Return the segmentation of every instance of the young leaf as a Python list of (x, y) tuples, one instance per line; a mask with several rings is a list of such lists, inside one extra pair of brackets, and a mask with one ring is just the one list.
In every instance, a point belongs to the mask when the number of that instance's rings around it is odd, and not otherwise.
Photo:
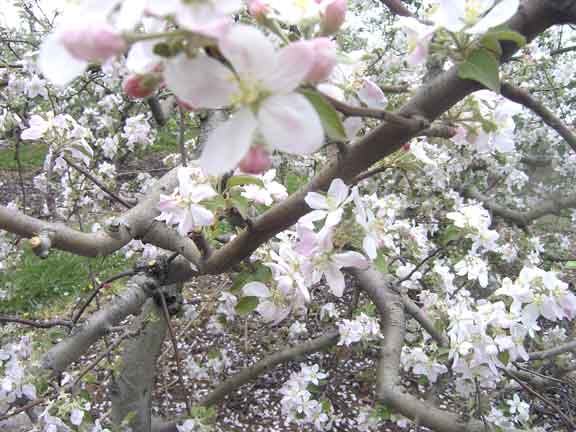
[(234, 176), (229, 178), (227, 182), (227, 187), (230, 188), (236, 186), (252, 184), (257, 185), (261, 187), (264, 187), (262, 180), (258, 178), (253, 176), (243, 175)]
[(479, 82), (486, 87), (498, 93), (500, 92), (499, 63), (494, 54), (493, 54), (485, 48), (481, 48), (473, 51), (464, 62), (459, 65), (458, 70), (458, 76), (463, 79), (468, 79)]
[(492, 31), (486, 34), (486, 36), (489, 36), (500, 41), (509, 41), (513, 42), (520, 48), (526, 45), (527, 42), (525, 37), (521, 34), (517, 32), (510, 30), (500, 30), (498, 31)]
[(245, 315), (253, 311), (258, 307), (259, 301), (258, 297), (254, 296), (246, 296), (241, 298), (238, 302), (235, 307), (236, 312), (240, 315)]
[(343, 142), (347, 141), (346, 132), (337, 112), (319, 93), (313, 90), (304, 89), (301, 92), (315, 108), (321, 120), (324, 129), (329, 138), (335, 141)]

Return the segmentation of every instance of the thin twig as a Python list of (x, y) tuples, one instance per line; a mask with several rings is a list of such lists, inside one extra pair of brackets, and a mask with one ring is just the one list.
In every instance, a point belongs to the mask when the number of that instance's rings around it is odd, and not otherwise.
[(87, 300), (76, 315), (72, 321), (75, 325), (78, 322), (83, 313), (99, 292), (104, 286), (117, 280), (124, 277), (133, 276), (136, 272), (133, 270), (122, 272), (113, 276), (109, 278), (103, 282), (92, 292)]
[(71, 161), (68, 157), (64, 156), (64, 160), (73, 168), (77, 171), (81, 173), (89, 179), (104, 192), (109, 196), (122, 205), (128, 209), (132, 208), (132, 206), (113, 192), (108, 188), (104, 185), (96, 178), (82, 168)]
[(576, 430), (576, 424), (565, 414), (564, 414), (563, 410), (554, 403), (529, 386), (521, 380), (511, 373), (505, 369), (500, 368), (501, 371), (510, 378), (517, 382), (521, 387), (553, 409), (561, 416), (565, 423), (571, 427), (570, 431), (571, 430)]
[(178, 142), (180, 151), (181, 159), (181, 165), (186, 167), (188, 162), (187, 157), (185, 145), (185, 110), (178, 104), (179, 116), (179, 135)]
[(28, 319), (24, 319), (14, 316), (10, 316), (0, 315), (0, 322), (11, 322), (31, 326), (36, 328), (40, 328), (45, 329), (54, 327), (59, 326), (70, 328), (74, 326), (74, 322), (67, 320), (59, 320), (41, 321)]
[(183, 381), (182, 372), (182, 367), (180, 355), (177, 344), (176, 336), (170, 319), (170, 315), (168, 309), (165, 297), (163, 292), (159, 290), (159, 296), (162, 304), (162, 308), (164, 316), (166, 322), (173, 347), (174, 351), (174, 355), (177, 367), (178, 379), (183, 395), (188, 415), (192, 415), (192, 408), (188, 397), (188, 393)]

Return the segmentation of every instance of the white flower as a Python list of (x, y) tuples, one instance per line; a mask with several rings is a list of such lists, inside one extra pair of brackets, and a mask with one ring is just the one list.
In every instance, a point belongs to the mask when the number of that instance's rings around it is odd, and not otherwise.
[(349, 187), (340, 179), (336, 178), (331, 183), (326, 196), (316, 192), (308, 192), (304, 200), (313, 211), (300, 218), (299, 222), (309, 228), (313, 227), (313, 222), (326, 219), (326, 226), (330, 227), (338, 224), (342, 217), (345, 205), (350, 202), (349, 195)]
[(436, 24), (443, 27), (452, 32), (458, 32), (464, 30), (469, 33), (484, 33), (489, 29), (503, 23), (516, 13), (519, 4), (519, 0), (503, 0), (499, 1), (491, 0), (438, 0), (440, 6), (437, 12), (432, 18)]
[(258, 297), (259, 301), (256, 311), (261, 315), (265, 322), (272, 322), (276, 324), (286, 318), (291, 311), (291, 307), (289, 299), (290, 291), (286, 292), (287, 291), (285, 286), (280, 286), (276, 288), (269, 289), (267, 286), (260, 282), (250, 282), (244, 286), (242, 290), (244, 295)]
[(211, 57), (199, 55), (191, 59), (182, 54), (167, 63), (165, 73), (166, 84), (180, 99), (196, 108), (220, 108), (227, 105), (234, 105), (237, 109), (230, 119), (219, 126), (209, 137), (200, 159), (201, 166), (210, 174), (220, 174), (235, 167), (248, 151), (255, 140), (263, 141), (270, 146), (289, 153), (308, 154), (317, 150), (323, 144), (324, 132), (317, 112), (307, 99), (294, 91), (306, 76), (314, 61), (314, 50), (306, 44), (290, 44), (276, 52), (271, 42), (256, 28), (243, 25), (235, 25), (223, 35), (219, 42), (219, 48), (232, 65), (236, 73)]

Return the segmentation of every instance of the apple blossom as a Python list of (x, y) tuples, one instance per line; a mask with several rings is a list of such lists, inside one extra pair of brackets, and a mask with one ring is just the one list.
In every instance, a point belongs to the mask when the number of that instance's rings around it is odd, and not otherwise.
[(372, 80), (365, 78), (362, 81), (362, 87), (358, 90), (357, 95), (360, 100), (370, 108), (382, 109), (386, 108), (388, 102), (387, 98), (381, 89)]
[(262, 180), (263, 187), (255, 184), (250, 184), (242, 186), (243, 190), (241, 195), (251, 201), (253, 201), (258, 204), (269, 206), (275, 201), (280, 201), (286, 198), (288, 194), (285, 186), (274, 180), (276, 176), (276, 170), (273, 169), (258, 177)]
[(227, 67), (210, 57), (199, 55), (191, 59), (181, 55), (167, 63), (165, 74), (166, 84), (177, 96), (194, 107), (215, 108), (233, 104), (237, 109), (230, 119), (218, 127), (209, 137), (200, 159), (201, 165), (208, 174), (220, 174), (236, 166), (248, 151), (257, 137), (262, 137), (267, 145), (289, 153), (306, 154), (316, 151), (323, 143), (324, 135), (318, 114), (307, 98), (293, 91), (305, 78), (314, 62), (314, 53), (307, 44), (290, 44), (276, 52), (271, 42), (257, 29), (243, 25), (236, 25), (229, 29), (219, 40), (219, 48), (235, 69), (235, 74)]
[(242, 171), (246, 173), (253, 174), (259, 174), (269, 169), (272, 163), (269, 152), (263, 145), (256, 144), (252, 146), (248, 152), (240, 162), (237, 167)]
[(256, 310), (262, 317), (265, 322), (270, 322), (276, 324), (285, 319), (290, 313), (292, 309), (290, 302), (290, 298), (292, 294), (291, 286), (284, 284), (279, 284), (271, 289), (261, 282), (250, 282), (243, 287), (242, 291), (245, 296), (251, 296), (260, 298)]
[(452, 32), (458, 32), (463, 30), (469, 33), (483, 33), (489, 29), (503, 23), (507, 20), (518, 10), (519, 0), (503, 0), (499, 1), (491, 0), (438, 0), (439, 6), (438, 10), (431, 18), (437, 25), (443, 27)]
[(199, 228), (212, 224), (214, 220), (213, 214), (207, 209), (199, 204), (204, 200), (211, 198), (217, 195), (211, 185), (204, 183), (200, 183), (203, 179), (202, 173), (196, 168), (191, 168), (183, 167), (178, 169), (179, 187), (170, 195), (160, 195), (160, 199), (158, 204), (158, 208), (162, 213), (157, 220), (163, 220), (170, 224), (178, 224), (178, 232), (182, 235), (186, 235), (190, 232)]
[(321, 15), (321, 25), (323, 33), (327, 35), (336, 33), (340, 29), (346, 18), (347, 6), (348, 0), (330, 0), (324, 4), (325, 9)]
[(145, 98), (151, 96), (156, 90), (161, 80), (159, 78), (152, 75), (130, 75), (124, 80), (123, 85), (123, 89), (126, 94), (130, 97), (135, 98)]
[(326, 219), (326, 226), (334, 226), (338, 224), (342, 217), (345, 206), (350, 202), (348, 186), (340, 179), (336, 178), (331, 183), (326, 196), (317, 192), (308, 192), (304, 200), (313, 211), (302, 217), (299, 222), (308, 227), (313, 227), (313, 222)]
[(314, 61), (311, 68), (305, 78), (305, 80), (313, 82), (319, 82), (327, 80), (331, 74), (337, 62), (336, 53), (336, 46), (335, 42), (327, 38), (322, 37), (310, 40), (298, 42), (301, 43), (308, 44), (312, 49), (314, 53)]

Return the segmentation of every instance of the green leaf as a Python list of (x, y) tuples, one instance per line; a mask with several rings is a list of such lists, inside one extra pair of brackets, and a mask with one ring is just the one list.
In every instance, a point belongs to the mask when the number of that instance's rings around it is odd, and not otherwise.
[(384, 274), (388, 274), (388, 264), (387, 266), (388, 257), (385, 255), (380, 251), (379, 250), (377, 257), (374, 261), (374, 265), (378, 271), (379, 271)]
[(498, 358), (505, 366), (509, 364), (510, 358), (510, 353), (507, 351), (502, 351), (498, 353)]
[(446, 228), (446, 230), (442, 233), (441, 237), (441, 241), (440, 239), (441, 244), (445, 245), (452, 241), (459, 239), (461, 236), (461, 230), (457, 227), (453, 225), (451, 225)]
[(502, 53), (502, 49), (500, 44), (499, 39), (492, 34), (488, 33), (482, 37), (480, 41), (481, 46), (485, 48), (499, 58), (501, 57)]
[(246, 296), (241, 298), (238, 302), (235, 307), (236, 312), (240, 315), (245, 315), (255, 310), (259, 303), (259, 298), (255, 296)]
[(289, 173), (286, 177), (285, 181), (285, 185), (289, 194), (291, 194), (297, 191), (302, 187), (308, 183), (308, 177), (298, 175), (293, 173)]
[(262, 180), (258, 178), (253, 176), (243, 175), (234, 176), (229, 178), (227, 182), (227, 187), (230, 188), (236, 186), (252, 184), (257, 185), (263, 188), (264, 186)]
[(485, 48), (481, 48), (473, 51), (464, 62), (459, 65), (458, 70), (458, 76), (463, 79), (467, 79), (479, 82), (487, 88), (500, 94), (499, 62), (495, 55), (493, 54)]
[(339, 115), (329, 102), (320, 94), (313, 90), (303, 89), (301, 92), (315, 108), (321, 120), (323, 128), (330, 139), (343, 142), (347, 141), (347, 136)]
[(567, 261), (565, 265), (567, 269), (576, 269), (576, 261)]

